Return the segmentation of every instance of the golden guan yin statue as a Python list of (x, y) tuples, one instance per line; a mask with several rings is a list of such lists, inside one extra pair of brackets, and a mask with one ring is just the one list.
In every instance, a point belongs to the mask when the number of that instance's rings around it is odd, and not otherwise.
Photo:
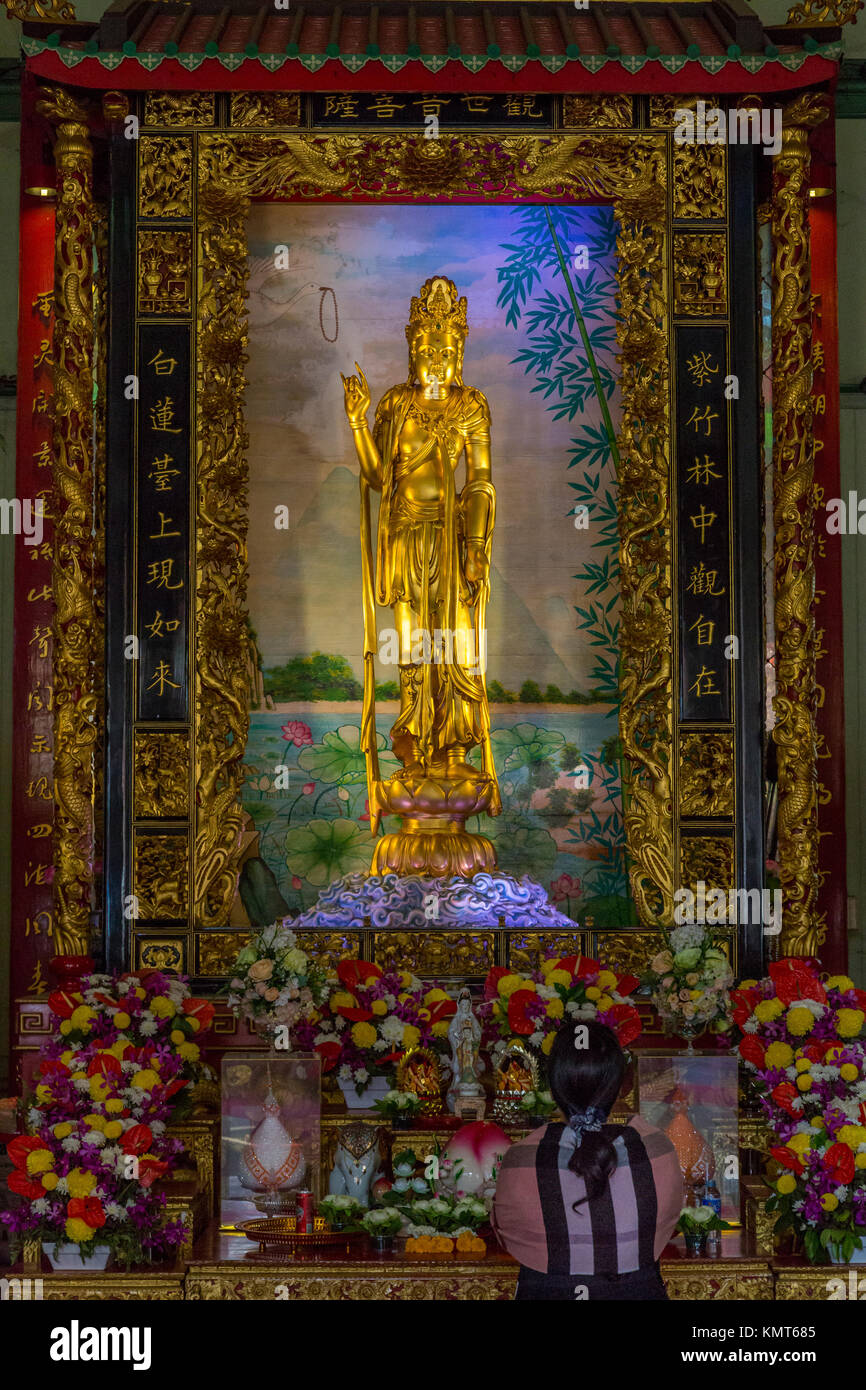
[[(357, 362), (358, 376), (343, 377), (346, 409), (360, 465), (364, 638), (364, 696), (361, 740), (366, 759), (371, 827), (376, 835), (382, 814), (400, 815), (401, 831), (377, 840), (371, 872), (467, 877), (496, 866), (490, 839), (465, 831), (465, 820), (480, 813), (500, 814), (500, 797), (492, 758), (486, 683), (486, 618), (495, 499), (490, 462), (490, 410), (483, 392), (464, 384), (462, 376), (468, 305), (451, 280), (440, 276), (429, 278), (413, 298), (406, 332), (409, 348), (409, 379), (387, 390), (378, 404), (372, 432), (366, 419), (371, 400), (367, 379)], [(375, 717), (375, 664), (376, 656), (399, 665), (400, 712), (391, 732), (393, 751), (403, 768), (386, 781), (380, 778)], [(370, 491), (381, 492), (374, 563)], [(391, 607), (394, 627), (378, 636), (377, 605)], [(458, 493), (454, 474), (465, 455), (465, 483)], [(468, 760), (472, 749), (480, 750), (480, 769)]]

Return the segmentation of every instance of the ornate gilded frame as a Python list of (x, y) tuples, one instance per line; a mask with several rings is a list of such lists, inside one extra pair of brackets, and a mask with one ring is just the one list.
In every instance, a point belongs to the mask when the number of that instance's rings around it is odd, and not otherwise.
[[(192, 291), (186, 311), (194, 328), (196, 411), (193, 675), (191, 747), (183, 730), (159, 732), (147, 767), (188, 829), (163, 898), (187, 906), (187, 935), (170, 937), (158, 919), (184, 914), (152, 912), (152, 929), (135, 928), (134, 964), (147, 964), (145, 944), (176, 947), (189, 973), (205, 974), (197, 947), (225, 925), (236, 884), (241, 815), (238, 802), (247, 729), (245, 379), (246, 217), (252, 198), (394, 199), (410, 203), (457, 197), (496, 201), (610, 201), (617, 219), (622, 419), (620, 430), (621, 730), (625, 772), (625, 819), (631, 886), (642, 930), (583, 934), (582, 945), (626, 966), (644, 957), (656, 931), (671, 920), (674, 888), (707, 863), (706, 879), (734, 883), (732, 740), (710, 729), (678, 734), (673, 673), (676, 654), (671, 461), (671, 345), (679, 279), (691, 257), (714, 245), (723, 283), (726, 271), (726, 149), (672, 146), (671, 109), (689, 98), (651, 98), (641, 125), (631, 98), (573, 96), (564, 101), (564, 129), (547, 134), (459, 133), (430, 142), (408, 133), (300, 131), (300, 103), (290, 94), (233, 97), (229, 128), (220, 128), (212, 94), (147, 95), (139, 151), (138, 208), (152, 240), (188, 257)], [(809, 609), (815, 562), (811, 523), (812, 418), (793, 388), (780, 392), (774, 405), (778, 607), (795, 615), (779, 639), (792, 655), (780, 672), (780, 851), (785, 908), (782, 948), (806, 950), (816, 940), (809, 916), (816, 886), (814, 647)], [(779, 380), (794, 373), (798, 390), (808, 374), (809, 330), (802, 313), (808, 298), (808, 128), (818, 120), (816, 98), (807, 95), (788, 109), (773, 201), (777, 306), (773, 356)], [(81, 901), (92, 871), (80, 849), (87, 814), (68, 822), (68, 793), (87, 738), (67, 728), (72, 708), (57, 718), (55, 795), (58, 807), (58, 925), (80, 951)], [(77, 201), (58, 204), (57, 350), (70, 343), (68, 246), (89, 203), (90, 156), (84, 119), (56, 99), (50, 115), (59, 125), (58, 162)], [(728, 816), (731, 834), (680, 839), (684, 795), (689, 818)], [(74, 514), (68, 499), (58, 527), (54, 568), (61, 593)], [(71, 449), (62, 410), (56, 428), (55, 476), (66, 497)], [(60, 671), (77, 655), (74, 628), (59, 618), (55, 628), (55, 664)], [(166, 874), (165, 835), (136, 840), (151, 855), (151, 877)], [(694, 769), (717, 773), (722, 790), (704, 794)], [(514, 943), (515, 959), (544, 944), (526, 937)], [(90, 373), (90, 356), (82, 347), (76, 378)], [(133, 877), (133, 893), (148, 901), (148, 885)], [(74, 881), (76, 905), (63, 898)], [(83, 396), (76, 428), (86, 423)]]

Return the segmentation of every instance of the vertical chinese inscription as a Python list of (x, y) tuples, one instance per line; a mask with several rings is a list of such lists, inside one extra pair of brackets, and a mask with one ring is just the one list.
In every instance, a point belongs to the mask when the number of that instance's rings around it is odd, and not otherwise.
[(189, 334), (185, 326), (147, 324), (139, 329), (138, 561), (138, 719), (184, 721), (188, 716), (188, 677), (187, 642), (189, 579), (189, 437), (190, 433)]
[(728, 721), (731, 716), (731, 619), (729, 471), (727, 405), (724, 386), (726, 373), (725, 329), (708, 326), (677, 329), (677, 412), (680, 596), (679, 621), (680, 653), (680, 721)]

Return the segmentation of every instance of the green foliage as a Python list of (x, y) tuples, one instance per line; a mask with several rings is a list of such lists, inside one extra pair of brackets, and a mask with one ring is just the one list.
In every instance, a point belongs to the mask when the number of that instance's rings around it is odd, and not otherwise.
[(269, 668), (264, 672), (266, 691), (278, 702), (323, 700), (334, 701), (361, 700), (364, 691), (345, 658), (314, 651), (310, 656), (293, 658), (282, 666)]
[(543, 699), (542, 693), (540, 688), (534, 681), (526, 680), (521, 687), (519, 697), (521, 703), (541, 703)]

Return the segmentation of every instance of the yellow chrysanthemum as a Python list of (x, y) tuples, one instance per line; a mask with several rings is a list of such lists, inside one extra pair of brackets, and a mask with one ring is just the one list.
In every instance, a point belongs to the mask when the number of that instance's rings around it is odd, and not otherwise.
[(191, 1015), (186, 1018), (186, 1025), (194, 1032), (199, 1031), (201, 1025), (199, 1019)]
[(448, 1031), (449, 1021), (443, 1020), (433, 1025), (432, 1030), (432, 1034), (437, 1037), (447, 1037)]
[(829, 1063), (836, 1062), (843, 1054), (844, 1048), (839, 1045), (835, 1045), (827, 1050), (824, 1059), (825, 1063)]
[(141, 1000), (144, 1000), (146, 997), (146, 991), (140, 987), (135, 988), (130, 992)]
[(808, 1150), (811, 1146), (811, 1137), (805, 1133), (801, 1132), (792, 1136), (787, 1142), (787, 1147), (797, 1154), (801, 1154)]
[(375, 1028), (369, 1022), (356, 1022), (351, 1029), (351, 1036), (356, 1046), (363, 1049), (371, 1047), (376, 1040), (377, 1036)]
[(548, 1017), (553, 1019), (562, 1018), (564, 1011), (564, 1006), (563, 1002), (559, 997), (548, 1001), (546, 1008), (546, 1013)]
[(379, 999), (372, 1002), (371, 1009), (374, 1015), (383, 1016), (387, 1014), (387, 1005), (384, 1000)]
[(157, 996), (151, 1002), (149, 1006), (152, 1013), (158, 1018), (172, 1018), (177, 1012), (174, 1002), (169, 998), (165, 996)]
[(775, 998), (763, 1000), (758, 1003), (755, 1009), (755, 1016), (759, 1022), (770, 1022), (779, 1016), (783, 1011), (783, 1006), (780, 1000)]
[(866, 1126), (860, 1125), (846, 1124), (839, 1128), (836, 1137), (837, 1141), (848, 1145), (855, 1149), (859, 1144), (866, 1143)]
[(64, 1036), (68, 1035), (72, 1030), (72, 1024), (70, 1020), (63, 1020), (59, 1026), (60, 1035)]
[(429, 1010), (425, 1008), (419, 1008), (418, 1013), (418, 1017), (423, 1021), (429, 1021), (431, 1017), (431, 1014)]
[(49, 1171), (42, 1174), (41, 1181), (43, 1188), (47, 1191), (53, 1191), (58, 1184), (59, 1178), (55, 1172)]
[(549, 985), (560, 985), (567, 987), (571, 984), (572, 978), (568, 972), (563, 970), (556, 969), (547, 973), (545, 983)]
[(858, 1169), (862, 1169), (866, 1168), (866, 1153), (859, 1153), (855, 1155), (855, 1167)]
[(72, 1029), (86, 1031), (90, 1029), (91, 1022), (96, 1016), (95, 1011), (88, 1006), (84, 1005), (79, 1005), (72, 1013), (69, 1020)]
[(836, 1025), (839, 1036), (848, 1038), (858, 1036), (861, 1031), (866, 1016), (861, 1009), (839, 1009), (836, 1018)]
[(81, 1070), (77, 1070), (71, 1074), (71, 1080), (75, 1081), (76, 1080), (87, 1079), (87, 1075), (85, 1071)]
[(68, 1049), (62, 1053), (59, 1060), (66, 1066), (71, 1066), (74, 1061), (77, 1054), (74, 1049)]
[(118, 1011), (114, 1016), (113, 1022), (117, 1028), (123, 1030), (130, 1026), (131, 1021), (131, 1017), (126, 1011)]
[(796, 1180), (793, 1174), (786, 1172), (779, 1177), (776, 1183), (776, 1190), (782, 1194), (788, 1194), (794, 1191), (796, 1187)]
[(541, 1049), (544, 1054), (548, 1055), (552, 1048), (555, 1035), (555, 1032), (549, 1032), (544, 1038), (541, 1045)]
[(841, 992), (846, 992), (854, 988), (854, 983), (848, 976), (842, 975), (838, 975), (829, 977), (826, 982), (826, 988), (839, 990)]
[(35, 1089), (35, 1097), (38, 1104), (43, 1105), (47, 1105), (53, 1100), (53, 1094), (49, 1085), (45, 1083), (39, 1083)]
[(331, 997), (330, 1002), (333, 1008), (353, 1008), (357, 1007), (357, 1001), (353, 995), (345, 991), (337, 991)]
[(559, 966), (559, 958), (547, 958), (541, 962), (541, 970), (543, 974), (547, 975)]
[(818, 1131), (824, 1130), (824, 1122), (822, 1117), (818, 1116), (813, 1116), (810, 1120), (810, 1125)]
[(124, 1104), (122, 1100), (118, 1098), (110, 1098), (105, 1101), (105, 1111), (112, 1114), (120, 1113), (124, 1108)]
[(613, 1007), (614, 1003), (613, 999), (609, 995), (604, 995), (598, 1000), (596, 1006), (599, 1012), (604, 1012)]
[(754, 979), (748, 979), (740, 982), (739, 988), (744, 989), (752, 988), (758, 986), (758, 981)]
[(497, 992), (503, 997), (508, 998), (519, 989), (523, 987), (524, 983), (520, 976), (513, 973), (500, 978), (497, 984)]
[(821, 1205), (824, 1211), (834, 1211), (838, 1206), (838, 1199), (833, 1193), (825, 1193), (821, 1198)]
[(94, 1236), (94, 1229), (80, 1218), (68, 1218), (65, 1224), (65, 1233), (69, 1240), (79, 1244), (89, 1241)]
[(781, 1041), (774, 1041), (766, 1048), (765, 1060), (768, 1067), (783, 1069), (790, 1065), (793, 1058), (793, 1052), (789, 1044)]
[(170, 1034), (170, 1041), (177, 1046), (178, 1046), (186, 1041), (186, 1035), (181, 1029), (173, 1029)]
[(429, 1006), (430, 1004), (447, 1000), (449, 997), (446, 991), (438, 988), (432, 988), (424, 997), (424, 1003)]
[(84, 1116), (84, 1122), (92, 1128), (100, 1131), (104, 1130), (106, 1123), (104, 1117), (96, 1113), (92, 1113)]
[(54, 1157), (49, 1149), (39, 1149), (31, 1152), (27, 1155), (26, 1168), (28, 1175), (35, 1176), (47, 1171), (54, 1167)]
[(848, 1082), (855, 1081), (859, 1075), (858, 1067), (854, 1064), (849, 1062), (844, 1064), (840, 1068), (840, 1078)]
[(82, 1198), (91, 1194), (96, 1187), (97, 1179), (94, 1173), (76, 1167), (69, 1172), (67, 1179), (70, 1196), (74, 1198)]
[(152, 1067), (141, 1069), (133, 1074), (130, 1084), (134, 1087), (147, 1091), (160, 1084), (160, 1079), (158, 1074)]
[(73, 1127), (71, 1123), (67, 1122), (62, 1122), (55, 1125), (52, 1131), (55, 1138), (61, 1140), (71, 1134)]
[(617, 982), (617, 978), (615, 974), (608, 970), (602, 970), (597, 979), (597, 984), (604, 989), (611, 989), (615, 987)]
[(795, 1065), (795, 1068), (798, 1073), (803, 1073), (810, 1070), (812, 1065), (811, 1060), (805, 1057), (797, 1058)]
[(418, 1028), (408, 1023), (404, 1025), (402, 1043), (404, 1050), (418, 1046), (420, 1039), (420, 1032)]
[(585, 992), (587, 998), (591, 1000), (598, 1000), (601, 996), (601, 990), (596, 986), (588, 986)]
[(411, 997), (409, 993), (405, 992), (401, 992), (397, 997), (398, 998), (398, 1002), (405, 1003), (409, 1001)]
[(106, 1078), (101, 1074), (97, 1073), (89, 1078), (89, 1092), (91, 1100), (95, 1102), (104, 1101), (110, 1092), (111, 1088)]
[(802, 1073), (797, 1077), (796, 1084), (798, 1089), (802, 1092), (807, 1092), (813, 1087), (813, 1080), (810, 1074), (806, 1073)]
[(200, 1049), (199, 1045), (192, 1042), (183, 1042), (177, 1049), (179, 1057), (184, 1061), (193, 1062), (199, 1060), (200, 1054)]
[(113, 1120), (106, 1123), (103, 1131), (107, 1139), (113, 1140), (119, 1137), (123, 1131), (123, 1126), (120, 1120)]
[[(402, 971), (400, 974), (400, 979), (402, 984), (405, 989), (408, 989), (412, 987), (414, 980), (412, 973), (408, 971)], [(373, 977), (366, 983), (376, 983), (375, 977)]]
[(789, 1032), (796, 1036), (805, 1036), (813, 1030), (815, 1021), (812, 1012), (807, 1008), (800, 1006), (793, 1006), (787, 1010), (786, 1023)]

